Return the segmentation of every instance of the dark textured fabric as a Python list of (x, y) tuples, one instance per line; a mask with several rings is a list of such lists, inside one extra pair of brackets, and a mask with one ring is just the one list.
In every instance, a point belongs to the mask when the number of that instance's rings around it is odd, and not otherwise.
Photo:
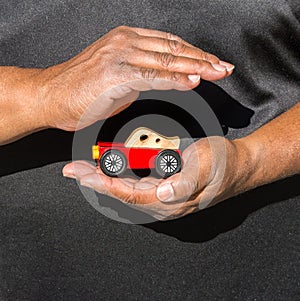
[[(120, 25), (127, 25), (152, 28), (175, 33), (195, 45), (235, 64), (236, 68), (233, 76), (217, 83), (233, 98), (256, 111), (252, 121), (252, 128), (259, 126), (285, 110), (293, 104), (298, 102), (300, 97), (299, 85), (300, 77), (299, 43), (300, 39), (299, 21), (296, 17), (300, 9), (295, 0), (292, 7), (284, 0), (251, 1), (243, 2), (238, 0), (192, 1), (160, 1), (159, 6), (157, 1), (84, 1), (73, 0), (69, 1), (55, 0), (50, 2), (46, 1), (28, 0), (24, 1), (1, 1), (1, 18), (3, 19), (1, 29), (1, 65), (17, 65), (29, 67), (43, 67), (64, 61), (78, 53), (109, 30)], [(251, 126), (232, 135), (242, 135), (252, 130)]]
[[(118, 223), (107, 218), (95, 211), (82, 196), (75, 182), (61, 177), (62, 163), (52, 164), (39, 169), (40, 165), (71, 159), (72, 134), (51, 130), (32, 135), (14, 143), (0, 148), (1, 176), (25, 169), (32, 170), (0, 177), (0, 243), (0, 300), (179, 300), (295, 300), (299, 298), (299, 175), (253, 191), (214, 207), (176, 221), (155, 223), (141, 226)], [(217, 0), (213, 1), (110, 1), (46, 0), (2, 1), (0, 5), (0, 64), (30, 67), (44, 67), (61, 62), (73, 56), (111, 29), (119, 25), (147, 27), (175, 33), (199, 47), (235, 64), (234, 76), (212, 84), (204, 82), (197, 90), (216, 110), (229, 138), (246, 135), (298, 102), (300, 97), (300, 68), (299, 49), (300, 33), (299, 18), (300, 6), (299, 1), (268, 0), (262, 1)], [(103, 204), (118, 206), (117, 202), (103, 197)]]
[(79, 191), (76, 182), (61, 176), (62, 163), (55, 164), (1, 178), (1, 217), (0, 221), (1, 239), (1, 300), (295, 300), (299, 289), (299, 203), (294, 198), (293, 191), (299, 182), (299, 178), (289, 179), (265, 189), (261, 189), (188, 217), (175, 221), (161, 222), (143, 226), (119, 223), (105, 217), (92, 208)]

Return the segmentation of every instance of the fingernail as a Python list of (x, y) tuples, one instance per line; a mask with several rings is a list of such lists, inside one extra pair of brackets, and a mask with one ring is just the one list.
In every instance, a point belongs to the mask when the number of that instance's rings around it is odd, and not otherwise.
[(232, 71), (235, 67), (234, 65), (224, 61), (219, 61), (219, 64), (225, 66), (227, 71), (228, 72)]
[(211, 64), (214, 69), (218, 71), (223, 72), (227, 70), (226, 67), (220, 64)]
[(189, 80), (193, 82), (194, 83), (196, 83), (200, 81), (200, 75), (188, 75)]
[(162, 185), (157, 188), (157, 196), (160, 201), (165, 202), (172, 201), (174, 197), (174, 191), (173, 186), (169, 183), (167, 183)]
[(76, 179), (76, 176), (72, 174), (64, 173), (63, 172), (63, 176), (69, 178)]

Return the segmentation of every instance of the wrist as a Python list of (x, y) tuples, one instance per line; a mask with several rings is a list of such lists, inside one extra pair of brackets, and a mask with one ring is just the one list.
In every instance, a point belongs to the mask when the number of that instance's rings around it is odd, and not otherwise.
[[(24, 119), (28, 121), (28, 126), (35, 131), (41, 130), (49, 127), (47, 121), (45, 117), (45, 108), (46, 104), (41, 96), (42, 83), (41, 78), (42, 69), (33, 69), (30, 73), (26, 79), (26, 84), (20, 89), (19, 94), (21, 94), (17, 98), (20, 104), (21, 101), (20, 107), (24, 114)], [(26, 95), (26, 102), (24, 99), (23, 95)]]
[(57, 114), (62, 108), (58, 102), (57, 98), (53, 97), (53, 91), (59, 90), (59, 85), (52, 83), (54, 78), (59, 74), (60, 65), (55, 65), (42, 70), (38, 76), (35, 89), (36, 91), (37, 102), (39, 106), (40, 117), (40, 122), (43, 127), (50, 128), (57, 128), (56, 124)]
[(42, 107), (44, 123), (48, 128), (55, 128), (73, 132), (76, 128), (78, 120), (76, 118), (77, 111), (72, 100), (81, 99), (79, 91), (80, 89), (80, 83), (77, 77), (73, 78), (75, 72), (79, 74), (79, 71), (71, 70), (75, 67), (66, 62), (49, 67), (41, 72), (40, 77), (40, 82), (38, 90), (38, 96)]
[(0, 117), (1, 121), (0, 128), (0, 144), (5, 144), (11, 142), (29, 134), (44, 128), (47, 128), (43, 120), (43, 113), (39, 101), (38, 94), (39, 80), (38, 80), (41, 69), (30, 69), (14, 67), (1, 67), (1, 74), (3, 76), (0, 82), (0, 89), (2, 92), (0, 96)]
[(264, 151), (263, 150), (263, 146), (260, 142), (255, 139), (250, 135), (233, 141), (236, 147), (237, 151), (237, 176), (238, 185), (239, 193), (252, 189), (263, 184), (262, 181), (263, 171), (262, 164)]
[(238, 175), (243, 178), (245, 191), (247, 190), (279, 180), (300, 172), (300, 168), (299, 151), (300, 147), (299, 130), (299, 116), (300, 108), (298, 104), (289, 110), (263, 126), (248, 136), (240, 139), (234, 140), (234, 144), (238, 145), (237, 149), (243, 149), (243, 152), (237, 152), (246, 155), (243, 159), (238, 161), (248, 162), (249, 172), (248, 170), (247, 174), (244, 167), (244, 174)]

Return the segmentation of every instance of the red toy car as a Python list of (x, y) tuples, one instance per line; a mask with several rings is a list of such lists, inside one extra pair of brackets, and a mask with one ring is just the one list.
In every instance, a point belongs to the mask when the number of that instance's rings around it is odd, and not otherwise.
[(128, 169), (155, 169), (160, 176), (166, 178), (180, 171), (182, 166), (181, 157), (181, 153), (179, 149), (180, 137), (166, 137), (158, 134), (153, 131), (146, 128), (138, 128), (128, 138), (125, 143), (98, 142), (98, 145), (94, 145), (92, 150), (93, 154), (93, 159), (96, 160), (98, 166), (103, 172), (105, 174), (112, 177), (120, 176)]

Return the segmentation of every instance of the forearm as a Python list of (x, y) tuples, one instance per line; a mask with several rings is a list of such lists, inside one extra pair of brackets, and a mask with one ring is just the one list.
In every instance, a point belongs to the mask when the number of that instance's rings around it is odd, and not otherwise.
[[(245, 182), (242, 190), (247, 190), (296, 174), (300, 172), (300, 103), (268, 123), (248, 136), (236, 141), (245, 145), (244, 154), (243, 153), (246, 162), (243, 162), (243, 172), (246, 176)], [(241, 179), (244, 177), (240, 174)]]
[(38, 86), (40, 69), (29, 69), (13, 67), (0, 67), (0, 141), (0, 145), (8, 143), (18, 139), (19, 138), (41, 129), (46, 128), (46, 125), (43, 116), (43, 107), (38, 96)]

